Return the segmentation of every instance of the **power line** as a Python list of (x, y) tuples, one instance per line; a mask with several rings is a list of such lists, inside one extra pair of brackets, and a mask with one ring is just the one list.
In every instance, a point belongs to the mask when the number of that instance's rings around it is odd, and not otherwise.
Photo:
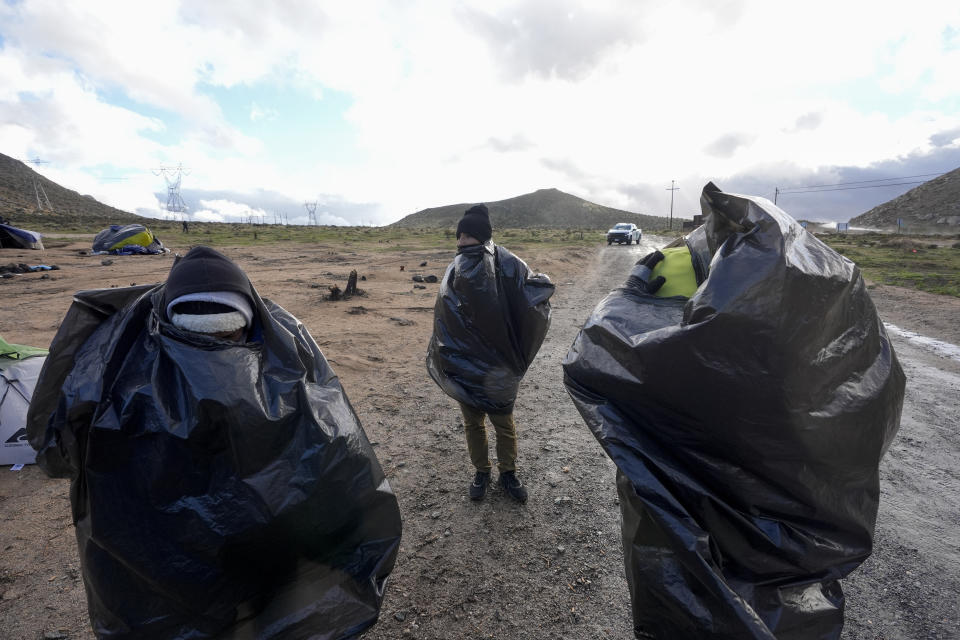
[[(865, 184), (898, 180), (906, 180), (914, 178), (944, 175), (943, 172), (924, 174), (917, 175), (878, 179), (850, 182), (830, 184), (820, 185), (811, 185), (794, 187), (790, 187), (783, 189), (779, 189), (780, 194), (801, 189), (816, 189), (826, 187), (839, 187), (843, 186)], [(878, 186), (888, 186), (886, 185), (875, 185)]]
[(914, 181), (912, 182), (906, 182), (883, 184), (859, 186), (854, 186), (838, 188), (824, 189), (818, 189), (803, 191), (790, 191), (778, 190), (779, 195), (786, 194), (818, 193), (820, 192), (839, 191), (872, 188), (896, 186), (916, 184), (921, 184), (928, 181)]

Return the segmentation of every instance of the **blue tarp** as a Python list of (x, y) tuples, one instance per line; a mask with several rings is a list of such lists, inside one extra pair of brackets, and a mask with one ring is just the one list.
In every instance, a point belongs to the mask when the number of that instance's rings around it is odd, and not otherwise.
[(38, 249), (42, 251), (43, 247), (40, 233), (14, 227), (7, 224), (0, 224), (0, 248), (15, 248)]

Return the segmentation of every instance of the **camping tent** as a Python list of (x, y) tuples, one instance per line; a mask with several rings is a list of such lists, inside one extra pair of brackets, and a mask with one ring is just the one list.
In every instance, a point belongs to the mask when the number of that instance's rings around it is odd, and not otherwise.
[(0, 224), (0, 248), (44, 249), (40, 234), (35, 232), (17, 228), (7, 224)]
[(0, 465), (17, 464), (29, 464), (35, 462), (36, 452), (29, 444), (25, 427), (27, 410), (41, 369), (46, 359), (47, 350), (38, 348), (8, 343), (0, 336)]
[(159, 239), (151, 233), (149, 229), (140, 224), (123, 225), (112, 225), (98, 233), (93, 241), (93, 253), (130, 254), (159, 254), (168, 252)]

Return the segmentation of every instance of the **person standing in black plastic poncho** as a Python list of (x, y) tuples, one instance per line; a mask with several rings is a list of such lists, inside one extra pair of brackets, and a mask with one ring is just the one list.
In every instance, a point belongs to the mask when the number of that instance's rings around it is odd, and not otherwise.
[(259, 296), (242, 270), (227, 257), (208, 247), (196, 247), (174, 264), (164, 285), (78, 292), (52, 344), (28, 413), (28, 435), (39, 464), (50, 476), (71, 478), (71, 502), (92, 628), (98, 638), (137, 640), (232, 638), (275, 640), (290, 638), (352, 639), (377, 621), (386, 579), (394, 564), (402, 531), (398, 504), (341, 385), (306, 328), (279, 306)]
[[(625, 283), (602, 299), (576, 338), (563, 363), (565, 385), (588, 427), (617, 466), (624, 557), (636, 638), (647, 640), (690, 638), (741, 640), (839, 640), (844, 622), (844, 595), (839, 581), (870, 556), (879, 499), (879, 465), (899, 426), (906, 378), (856, 265), (824, 244), (766, 198), (724, 193), (710, 182), (700, 197), (705, 223), (673, 248), (647, 255), (632, 270)], [(671, 279), (688, 281), (689, 286), (671, 287)]]
[(457, 226), (457, 255), (444, 275), (435, 308), (434, 329), (426, 359), (429, 374), (442, 390), (458, 402), (462, 413), (468, 449), (476, 473), (468, 489), (470, 499), (479, 500), (485, 496), (490, 480), (491, 469), (484, 417), (488, 416), (496, 431), (496, 447), (500, 486), (515, 501), (525, 502), (529, 493), (516, 474), (517, 440), (513, 409), (520, 381), (543, 342), (550, 322), (550, 298), (555, 288), (546, 275), (532, 273), (524, 262), (505, 249), (492, 243), (492, 228), (487, 207), (479, 203), (467, 210)]

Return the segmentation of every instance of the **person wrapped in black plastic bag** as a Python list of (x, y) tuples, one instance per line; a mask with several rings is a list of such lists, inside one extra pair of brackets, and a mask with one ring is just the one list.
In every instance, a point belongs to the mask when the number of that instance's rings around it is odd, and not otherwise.
[(583, 418), (617, 466), (626, 570), (637, 638), (837, 639), (843, 627), (844, 598), (839, 581), (870, 555), (879, 497), (878, 465), (899, 427), (905, 378), (856, 265), (827, 247), (767, 199), (723, 193), (711, 183), (704, 188), (701, 200), (705, 223), (689, 248), (695, 264), (707, 254), (709, 270), (697, 269), (699, 286), (691, 297), (657, 297), (653, 260), (640, 261), (625, 286), (611, 292), (595, 309), (563, 361), (565, 384)]
[(175, 263), (164, 285), (78, 292), (53, 342), (28, 414), (28, 432), (40, 466), (53, 476), (71, 478), (71, 501), (92, 628), (99, 638), (353, 638), (375, 622), (400, 541), (401, 523), (397, 502), (340, 383), (306, 328), (280, 306), (260, 298), (243, 272), (225, 256), (207, 247), (196, 247)]
[(492, 228), (486, 206), (479, 204), (468, 209), (458, 224), (457, 233), (458, 252), (442, 279), (435, 306), (434, 327), (426, 358), (428, 373), (444, 392), (459, 403), (463, 417), (468, 450), (476, 472), (467, 492), (472, 500), (482, 499), (487, 491), (491, 472), (484, 419), (488, 417), (496, 429), (499, 482), (506, 494), (516, 501), (526, 502), (528, 492), (516, 473), (517, 448), (513, 409), (521, 380), (537, 353), (549, 328), (551, 308), (549, 300), (556, 288), (545, 274), (534, 274), (520, 258), (492, 242)]

